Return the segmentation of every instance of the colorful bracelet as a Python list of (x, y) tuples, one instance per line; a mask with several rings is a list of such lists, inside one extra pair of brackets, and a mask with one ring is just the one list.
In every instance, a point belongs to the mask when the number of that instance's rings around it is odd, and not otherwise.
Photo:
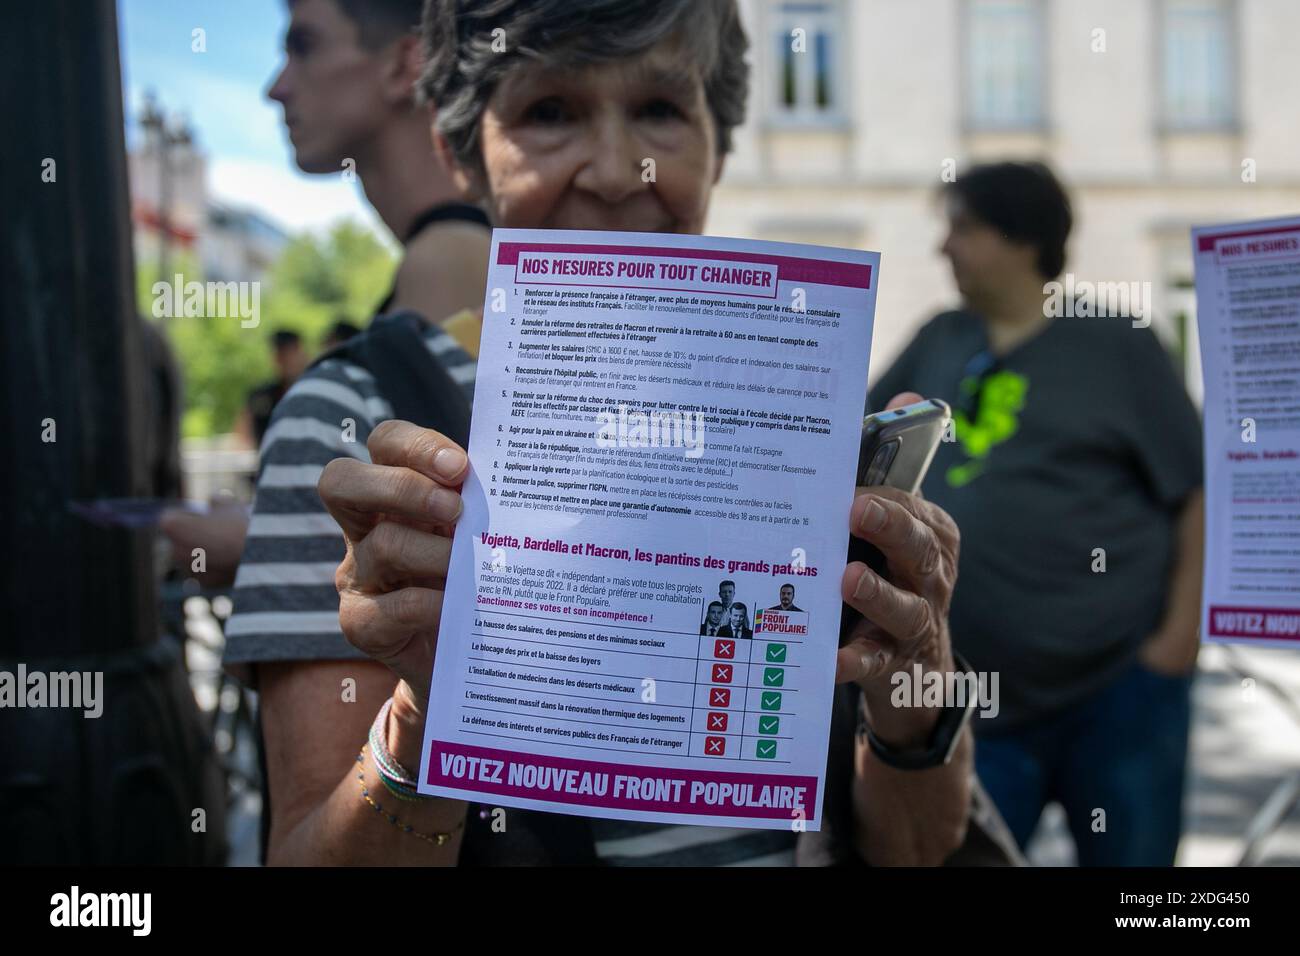
[(369, 732), (369, 745), (381, 780), (388, 791), (395, 797), (410, 802), (425, 800), (430, 798), (418, 792), (418, 785), (413, 774), (404, 768), (389, 752), (386, 742), (387, 719), (392, 708), (393, 702), (391, 696), (381, 708)]
[(464, 826), (463, 819), (451, 832), (428, 834), (415, 830), (412, 826), (403, 823), (394, 815), (385, 810), (377, 801), (372, 798), (365, 781), (365, 757), (366, 745), (363, 745), (357, 757), (358, 769), (357, 777), (361, 785), (361, 795), (369, 805), (373, 809), (401, 831), (417, 837), (435, 846), (443, 846), (451, 839), (454, 834)]

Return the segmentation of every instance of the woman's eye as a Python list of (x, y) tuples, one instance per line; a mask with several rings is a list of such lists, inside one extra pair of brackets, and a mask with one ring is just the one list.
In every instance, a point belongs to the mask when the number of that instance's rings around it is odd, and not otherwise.
[(641, 114), (647, 118), (657, 120), (682, 118), (683, 113), (672, 101), (665, 99), (656, 99), (648, 102), (641, 109)]
[(557, 98), (552, 97), (538, 101), (528, 108), (525, 115), (528, 120), (544, 124), (550, 124), (562, 122), (568, 118), (568, 114), (562, 101)]

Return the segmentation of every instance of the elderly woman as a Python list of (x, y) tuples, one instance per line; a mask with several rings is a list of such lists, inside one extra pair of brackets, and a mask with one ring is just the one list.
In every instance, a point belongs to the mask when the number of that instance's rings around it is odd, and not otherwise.
[[(269, 861), (282, 863), (769, 862), (794, 861), (794, 833), (646, 826), (516, 810), (501, 814), (445, 798), (398, 799), (382, 786), (375, 760), (418, 768), (453, 527), (462, 509), (458, 490), (470, 466), (464, 449), (443, 434), (391, 419), (371, 427), (364, 406), (354, 409), (370, 462), (353, 449), (323, 470), (318, 493), (346, 537), (346, 554), (336, 572), (342, 640), (283, 657), (259, 668), (270, 799)], [(437, 107), (433, 138), (466, 201), (481, 203), (497, 226), (700, 233), (747, 95), (746, 40), (731, 0), (434, 0), (425, 8), (423, 93)], [(842, 597), (864, 617), (837, 657), (838, 699), (823, 833), (803, 835), (799, 852), (810, 860), (935, 864), (986, 838), (974, 811), (970, 732), (941, 709), (890, 707), (891, 674), (913, 668), (953, 670), (946, 615), (954, 580), (959, 534), (945, 514), (918, 498), (886, 488), (860, 489), (847, 518), (851, 533), (877, 545), (889, 559), (889, 581), (856, 562), (843, 569)], [(441, 341), (444, 331), (430, 323), (430, 347), (461, 370), (476, 343)], [(657, 163), (652, 182), (641, 177), (646, 156)], [(859, 710), (866, 726), (853, 733)]]

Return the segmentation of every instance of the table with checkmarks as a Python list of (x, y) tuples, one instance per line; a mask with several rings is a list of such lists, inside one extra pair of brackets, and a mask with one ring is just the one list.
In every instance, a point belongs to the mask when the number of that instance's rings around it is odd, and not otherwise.
[(866, 251), (693, 235), (496, 229), (492, 237), (461, 513), (452, 542), (419, 771), (420, 793), (536, 810), (638, 821), (777, 829), (819, 827), (830, 732), (841, 593), (881, 257)]

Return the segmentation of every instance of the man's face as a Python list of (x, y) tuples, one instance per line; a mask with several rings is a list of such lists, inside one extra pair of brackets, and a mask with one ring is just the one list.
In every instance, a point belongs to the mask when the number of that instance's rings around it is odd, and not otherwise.
[(789, 586), (785, 586), (780, 589), (780, 604), (782, 608), (788, 608), (793, 604), (794, 588)]
[(983, 306), (996, 299), (1011, 281), (1023, 278), (1027, 273), (1036, 274), (1035, 264), (1036, 250), (1032, 245), (1010, 241), (1002, 236), (997, 229), (975, 216), (957, 195), (949, 196), (947, 212), (949, 231), (940, 251), (949, 259), (956, 284), (963, 298), (969, 303)]
[(292, 381), (298, 378), (307, 365), (307, 355), (301, 343), (291, 343), (275, 347), (274, 353), (274, 362), (280, 379), (284, 381)]
[(726, 606), (731, 605), (735, 589), (733, 585), (728, 584), (720, 586), (719, 592), (722, 603)]
[(635, 231), (698, 234), (703, 230), (711, 190), (721, 171), (714, 124), (697, 71), (666, 41), (638, 58), (576, 70), (547, 69), (533, 64), (519, 65), (495, 90), (479, 123), (483, 173), (459, 167), (468, 182), (462, 186), (466, 200), (486, 199), (494, 224), (504, 227)]
[(340, 172), (345, 158), (354, 158), (387, 118), (392, 108), (382, 82), (389, 63), (383, 50), (369, 51), (360, 44), (358, 27), (333, 0), (296, 0), (291, 7), (291, 20), (285, 39), (286, 63), (266, 93), (269, 99), (281, 103), (297, 166), (307, 173)]
[(721, 605), (713, 604), (708, 609), (708, 621), (710, 625), (715, 627), (720, 626), (722, 619), (723, 609)]
[(733, 629), (742, 627), (744, 623), (744, 614), (738, 606), (732, 606), (730, 613), (730, 622)]

